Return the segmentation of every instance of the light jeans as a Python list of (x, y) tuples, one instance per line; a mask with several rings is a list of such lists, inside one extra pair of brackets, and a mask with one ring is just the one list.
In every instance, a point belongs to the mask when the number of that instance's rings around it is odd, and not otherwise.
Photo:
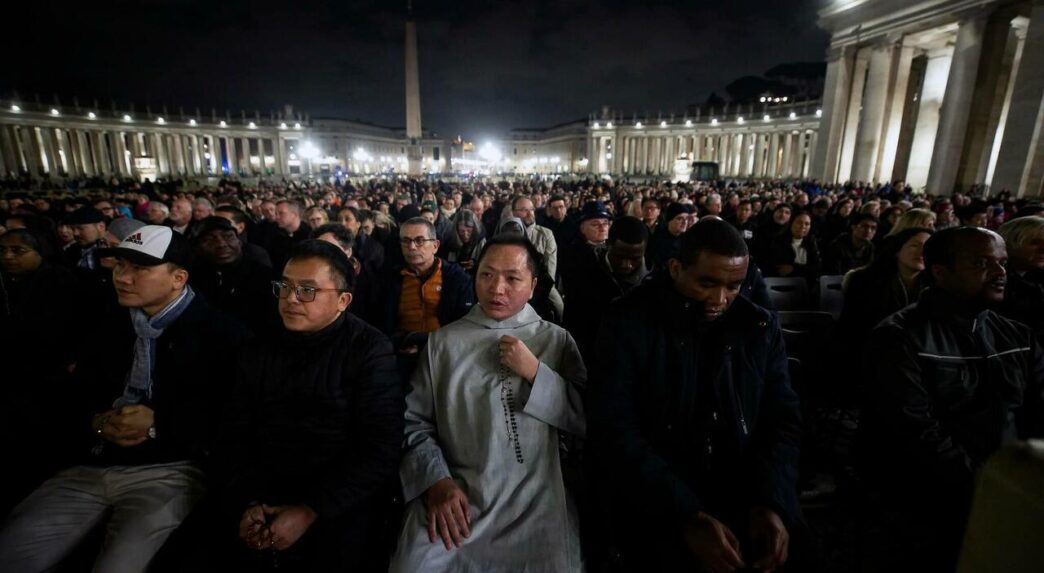
[(12, 510), (0, 531), (0, 564), (6, 573), (37, 573), (53, 570), (74, 550), (93, 529), (104, 522), (106, 528), (103, 546), (94, 564), (94, 571), (102, 573), (128, 573), (145, 571), (151, 559), (204, 494), (203, 472), (189, 461), (155, 465), (99, 467), (79, 466), (64, 470), (45, 482)]

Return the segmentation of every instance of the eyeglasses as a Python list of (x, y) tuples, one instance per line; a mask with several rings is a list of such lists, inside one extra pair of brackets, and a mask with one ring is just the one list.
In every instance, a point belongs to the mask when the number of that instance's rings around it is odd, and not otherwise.
[(424, 244), (428, 242), (433, 242), (437, 239), (433, 239), (421, 237), (412, 238), (404, 237), (399, 239), (399, 241), (402, 246), (407, 248), (411, 245), (418, 247), (418, 248), (423, 247)]
[(22, 246), (4, 246), (0, 245), (0, 256), (10, 253), (15, 256), (18, 257), (22, 256), (34, 250), (30, 248)]
[(340, 293), (348, 291), (340, 289), (323, 288), (301, 285), (292, 285), (284, 281), (272, 281), (273, 294), (277, 297), (283, 299), (289, 298), (291, 291), (301, 303), (306, 303), (314, 301), (318, 292), (329, 291)]

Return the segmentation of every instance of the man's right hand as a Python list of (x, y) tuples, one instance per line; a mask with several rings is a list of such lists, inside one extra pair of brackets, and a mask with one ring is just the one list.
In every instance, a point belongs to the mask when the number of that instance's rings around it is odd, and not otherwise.
[(686, 525), (684, 532), (685, 543), (706, 570), (712, 573), (730, 573), (745, 566), (741, 556), (738, 540), (728, 527), (708, 514), (701, 512)]
[(256, 550), (267, 549), (271, 544), (271, 534), (266, 525), (266, 517), (261, 504), (253, 504), (246, 509), (242, 515), (239, 525), (239, 537), (249, 547)]
[(429, 538), (432, 543), (436, 543), (440, 536), (448, 552), (455, 547), (460, 547), (465, 539), (470, 536), (470, 514), (469, 501), (463, 490), (450, 478), (443, 478), (431, 486), (425, 494), (425, 503), (427, 507), (427, 517)]

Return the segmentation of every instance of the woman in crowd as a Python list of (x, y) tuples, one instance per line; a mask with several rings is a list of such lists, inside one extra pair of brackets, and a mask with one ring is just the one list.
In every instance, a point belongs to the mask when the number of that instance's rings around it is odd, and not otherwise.
[(66, 423), (77, 419), (64, 409), (69, 404), (62, 398), (71, 395), (68, 372), (75, 362), (77, 339), (88, 325), (88, 312), (98, 306), (87, 300), (85, 289), (70, 271), (47, 261), (54, 256), (45, 238), (30, 229), (12, 229), (0, 236), (0, 365), (0, 418), (3, 422), (0, 443), (4, 450), (7, 466), (18, 470), (8, 473), (9, 480), (0, 494), (0, 514), (6, 514), (15, 503), (68, 460), (69, 445), (77, 442), (67, 437), (76, 434)]
[(933, 211), (925, 208), (913, 208), (902, 214), (891, 230), (883, 234), (887, 236), (895, 235), (907, 229), (914, 228), (935, 229), (936, 215)]
[(824, 226), (819, 238), (824, 244), (828, 244), (839, 235), (848, 231), (849, 227), (849, 219), (854, 208), (854, 201), (849, 198), (844, 198), (837, 201), (828, 213)]
[(919, 293), (925, 287), (923, 273), (924, 269), (923, 246), (933, 232), (930, 228), (913, 227), (902, 230), (885, 238), (869, 265), (850, 271), (845, 277), (843, 285), (844, 303), (839, 325), (846, 343), (846, 347), (855, 351), (862, 348), (862, 344), (872, 328), (884, 318), (916, 301)]
[(803, 277), (808, 281), (811, 288), (820, 275), (821, 260), (817, 241), (811, 234), (811, 215), (806, 212), (800, 212), (792, 218), (790, 224), (773, 239), (769, 251), (769, 257), (765, 269), (767, 276), (788, 277)]
[(325, 210), (321, 207), (313, 206), (306, 211), (306, 220), (309, 226), (314, 229), (326, 224), (329, 223), (329, 216)]
[(443, 236), (438, 255), (446, 260), (460, 264), (464, 269), (473, 274), (479, 254), (485, 243), (483, 226), (476, 215), (471, 210), (461, 209), (454, 215), (451, 229)]
[(1005, 241), (1008, 255), (1007, 278), (1004, 301), (1001, 308), (1001, 313), (1009, 318), (1026, 324), (1033, 329), (1039, 340), (1044, 334), (1044, 217), (1037, 216), (1015, 218), (1001, 226), (998, 231)]

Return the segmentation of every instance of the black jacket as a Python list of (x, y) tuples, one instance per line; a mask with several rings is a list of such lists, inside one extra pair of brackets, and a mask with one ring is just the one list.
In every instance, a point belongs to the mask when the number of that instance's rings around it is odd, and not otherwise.
[(216, 458), (221, 504), (238, 517), (249, 502), (260, 501), (271, 504), (305, 504), (327, 519), (353, 514), (355, 523), (366, 524), (375, 517), (370, 511), (377, 495), (394, 483), (400, 457), (405, 407), (391, 346), (385, 335), (346, 312), (333, 323), (318, 333), (303, 334), (284, 331), (269, 340), (258, 339), (248, 344), (237, 369), (235, 390), (224, 416)]
[(823, 255), (822, 273), (829, 275), (842, 275), (853, 269), (869, 264), (873, 258), (874, 250), (874, 244), (869, 241), (860, 247), (853, 245), (851, 234), (845, 233), (836, 238), (828, 244)]
[(271, 268), (264, 266), (249, 258), (244, 254), (237, 262), (219, 267), (200, 260), (190, 274), (190, 283), (211, 304), (247, 326), (256, 334), (281, 329), (282, 325), (277, 309), (277, 299), (274, 295), (271, 282), (275, 277)]
[(867, 384), (859, 441), (871, 483), (893, 493), (922, 500), (934, 499), (954, 505), (969, 504), (975, 472), (1008, 440), (1041, 435), (1041, 393), (1044, 386), (1044, 357), (1029, 328), (988, 310), (972, 318), (962, 318), (946, 293), (928, 288), (917, 303), (890, 316), (873, 330), (868, 341), (865, 365)]
[(1007, 277), (1004, 300), (998, 312), (1009, 319), (1020, 322), (1030, 326), (1040, 342), (1044, 336), (1044, 271), (1036, 270), (1021, 274), (1009, 270)]
[(681, 541), (682, 525), (700, 510), (720, 518), (744, 514), (752, 506), (769, 507), (790, 524), (799, 517), (796, 487), (800, 419), (798, 398), (791, 388), (781, 330), (773, 314), (738, 296), (724, 316), (711, 324), (699, 322), (700, 306), (679, 295), (664, 277), (646, 282), (616, 302), (604, 321), (599, 337), (588, 405), (588, 446), (603, 484), (606, 503), (611, 503), (621, 539), (638, 551), (673, 553)]
[(137, 446), (124, 448), (106, 441), (99, 454), (92, 451), (99, 440), (91, 430), (91, 416), (110, 410), (115, 400), (123, 394), (127, 374), (132, 364), (136, 337), (127, 309), (102, 321), (101, 328), (90, 339), (92, 345), (78, 362), (75, 373), (77, 385), (82, 392), (82, 410), (78, 428), (83, 441), (81, 461), (91, 465), (139, 465), (203, 459), (212, 444), (223, 402), (231, 388), (237, 355), (246, 337), (246, 330), (238, 323), (208, 304), (198, 293), (186, 310), (156, 341), (156, 358), (153, 375), (152, 399), (144, 403), (154, 410), (157, 437)]
[(761, 262), (766, 276), (775, 277), (781, 276), (778, 268), (783, 265), (790, 265), (794, 267), (792, 273), (787, 276), (796, 277), (803, 277), (811, 283), (817, 280), (821, 272), (821, 262), (819, 249), (815, 237), (810, 234), (803, 239), (802, 244), (806, 251), (806, 263), (800, 265), (794, 263), (796, 255), (792, 245), (792, 239), (789, 233), (783, 233), (775, 236), (770, 244), (767, 260)]

